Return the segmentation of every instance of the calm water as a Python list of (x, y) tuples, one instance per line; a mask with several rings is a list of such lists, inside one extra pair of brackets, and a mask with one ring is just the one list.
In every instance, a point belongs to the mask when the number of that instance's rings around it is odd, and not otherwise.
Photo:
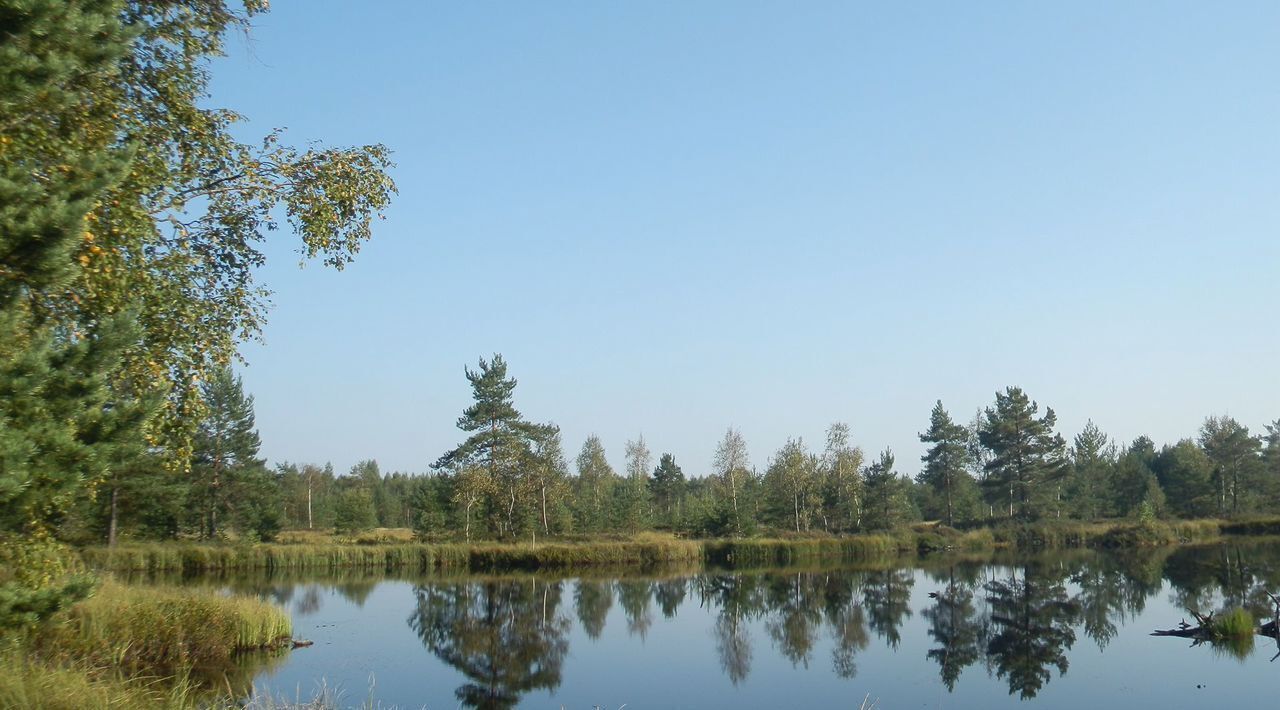
[(241, 580), (232, 587), (273, 597), (293, 613), (296, 634), (316, 645), (243, 668), (256, 686), (279, 696), (309, 698), (323, 682), (353, 705), (372, 697), (385, 707), (584, 708), (856, 708), (867, 695), (882, 708), (1106, 708), (1139, 703), (1160, 708), (1238, 707), (1271, 703), (1280, 669), (1276, 640), (1258, 636), (1250, 647), (1220, 648), (1148, 635), (1191, 616), (1183, 610), (1245, 605), (1271, 616), (1264, 590), (1280, 591), (1280, 544), (1233, 545), (1115, 556), (1086, 552), (984, 561), (924, 560), (921, 567), (877, 570), (850, 568), (675, 573), (633, 578), (526, 576), (420, 579), (354, 578), (324, 581)]

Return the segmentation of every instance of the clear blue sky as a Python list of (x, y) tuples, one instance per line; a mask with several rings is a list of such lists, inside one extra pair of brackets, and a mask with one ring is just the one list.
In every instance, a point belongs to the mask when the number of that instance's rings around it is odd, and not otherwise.
[(868, 455), (890, 445), (903, 472), (915, 474), (930, 407), (939, 398), (963, 422), (1009, 384), (1056, 410), (1068, 440), (1091, 418), (1119, 440), (1147, 433), (1159, 443), (1194, 434), (1206, 415), (1229, 413), (1257, 431), (1280, 415), (1280, 234), (1280, 4), (1272, 2), (853, 3), (849, 2), (373, 2), (278, 0), (214, 67), (213, 102), (247, 114), (246, 138), (286, 125), (293, 142), (384, 143), (394, 149), (399, 197), (356, 262), (341, 274), (313, 265), (299, 271), (291, 237), (274, 234), (261, 280), (276, 292), (264, 346), (247, 345), (244, 383), (255, 396), (264, 454), (272, 461), (333, 462), (340, 472), (362, 458), (376, 458), (385, 470), (420, 471), (462, 437), (453, 424), (470, 399), (462, 366), (501, 351), (518, 380), (515, 403), (530, 419), (559, 423), (571, 458), (594, 431), (620, 468), (624, 441), (643, 433), (655, 454), (671, 451), (688, 474), (704, 474), (727, 426), (741, 428), (757, 468), (790, 436), (820, 447), (828, 423), (845, 420)]

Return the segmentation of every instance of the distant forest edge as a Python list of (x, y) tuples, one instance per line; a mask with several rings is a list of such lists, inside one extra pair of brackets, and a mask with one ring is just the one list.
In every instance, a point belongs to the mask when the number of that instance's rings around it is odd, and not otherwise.
[(535, 541), (540, 539), (606, 539), (655, 530), (693, 538), (844, 536), (892, 531), (928, 520), (963, 530), (996, 524), (1112, 520), (1238, 519), (1280, 512), (1280, 420), (1268, 424), (1261, 438), (1231, 417), (1207, 417), (1197, 436), (1159, 447), (1145, 435), (1122, 447), (1089, 422), (1070, 444), (1055, 430), (1056, 416), (1015, 386), (1005, 389), (966, 426), (956, 422), (938, 401), (920, 438), (928, 447), (915, 478), (900, 474), (891, 450), (868, 459), (844, 423), (831, 424), (820, 452), (798, 439), (789, 439), (760, 470), (752, 466), (742, 434), (730, 427), (718, 445), (710, 473), (688, 477), (671, 454), (660, 454), (657, 464), (643, 435), (626, 444), (622, 472), (611, 467), (599, 437), (588, 436), (571, 467), (555, 425), (528, 422), (513, 405), (516, 383), (500, 354), (465, 370), (475, 398), (457, 422), (466, 437), (422, 474), (382, 473), (374, 460), (363, 461), (341, 476), (329, 466), (285, 463), (270, 468), (259, 457), (252, 402), (237, 378), (224, 369), (203, 386), (209, 413), (197, 430), (190, 473), (174, 474), (158, 458), (147, 465), (145, 457), (104, 496), (86, 500), (62, 521), (62, 537), (86, 544), (108, 541), (113, 530), (135, 539), (273, 540), (282, 530), (328, 531), (350, 536), (375, 528), (412, 529), (418, 541)]

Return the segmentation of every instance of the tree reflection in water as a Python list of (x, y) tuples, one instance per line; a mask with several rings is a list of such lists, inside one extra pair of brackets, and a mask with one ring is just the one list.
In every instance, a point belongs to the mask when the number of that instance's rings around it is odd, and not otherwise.
[(478, 584), (422, 585), (415, 589), (416, 609), (408, 622), (429, 651), (470, 679), (454, 692), (464, 706), (489, 709), (508, 708), (517, 704), (522, 694), (537, 689), (555, 689), (560, 683), (562, 667), (568, 648), (569, 620), (558, 612), (563, 582), (546, 582), (531, 579), (514, 581), (486, 581)]
[(986, 620), (979, 615), (974, 605), (974, 584), (956, 580), (954, 567), (951, 567), (947, 588), (932, 595), (936, 601), (934, 605), (924, 611), (923, 616), (929, 623), (929, 635), (939, 645), (926, 653), (927, 657), (939, 664), (941, 678), (949, 691), (953, 691), (962, 670), (982, 658), (983, 640), (986, 636), (989, 626)]
[[(570, 621), (560, 606), (567, 585), (572, 584), (574, 611), (586, 637), (599, 639), (616, 600), (625, 616), (627, 633), (643, 641), (658, 618), (674, 619), (682, 605), (694, 599), (713, 615), (710, 635), (720, 667), (734, 686), (746, 681), (756, 660), (753, 634), (762, 630), (781, 656), (798, 668), (808, 668), (826, 636), (831, 641), (831, 670), (840, 678), (851, 679), (858, 673), (857, 656), (867, 648), (874, 633), (891, 651), (900, 648), (904, 624), (911, 616), (917, 570), (840, 570), (813, 571), (709, 572), (687, 578), (555, 581), (521, 578), (421, 585), (415, 588), (416, 610), (408, 621), (427, 649), (468, 678), (455, 694), (467, 707), (504, 708), (516, 704), (527, 692), (557, 688), (568, 650)], [(925, 656), (938, 665), (940, 681), (953, 692), (964, 670), (980, 663), (1020, 698), (1034, 698), (1054, 675), (1067, 673), (1070, 653), (1080, 629), (1102, 649), (1168, 580), (1173, 598), (1207, 606), (1229, 602), (1267, 613), (1265, 591), (1280, 586), (1280, 549), (1226, 546), (1222, 549), (1184, 550), (1110, 556), (1081, 552), (1023, 558), (1017, 568), (1000, 568), (976, 562), (955, 563), (923, 574), (940, 586), (920, 609), (931, 644)], [(312, 586), (293, 602), (304, 609), (319, 601)], [(338, 588), (344, 595), (362, 602), (368, 590), (358, 585)]]
[(1017, 691), (1022, 698), (1033, 698), (1051, 677), (1050, 665), (1057, 667), (1060, 675), (1066, 673), (1069, 663), (1065, 652), (1073, 646), (1076, 637), (1071, 625), (1079, 619), (1081, 608), (1079, 603), (1069, 598), (1061, 581), (1043, 572), (1037, 565), (1023, 567), (1021, 580), (1015, 570), (1007, 579), (990, 581), (986, 586), (992, 609), (991, 620), (997, 630), (986, 648), (998, 676), (1008, 681), (1010, 695)]

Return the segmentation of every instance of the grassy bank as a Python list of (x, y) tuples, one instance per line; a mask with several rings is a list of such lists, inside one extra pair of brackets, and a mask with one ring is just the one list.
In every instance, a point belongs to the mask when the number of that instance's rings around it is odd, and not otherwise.
[[(280, 647), (290, 642), (291, 624), (288, 614), (278, 607), (255, 598), (223, 595), (206, 590), (129, 586), (108, 578), (87, 598), (57, 616), (25, 631), (0, 635), (0, 707), (85, 708), (211, 707), (212, 695), (223, 695), (234, 686), (238, 694), (247, 694), (249, 678), (239, 673), (231, 657), (243, 652)], [(198, 667), (206, 676), (198, 679), (191, 673)]]
[[(493, 572), (521, 570), (591, 568), (603, 566), (649, 568), (700, 563), (730, 566), (785, 565), (814, 560), (854, 561), (947, 551), (979, 551), (996, 549), (1127, 548), (1209, 541), (1241, 529), (1240, 524), (1214, 520), (1089, 523), (1052, 521), (1029, 524), (1010, 524), (964, 531), (926, 523), (883, 534), (718, 540), (687, 540), (645, 532), (634, 539), (510, 544), (482, 543), (477, 544), (390, 542), (380, 540), (405, 540), (405, 534), (388, 531), (362, 538), (334, 539), (311, 533), (284, 538), (302, 541), (264, 544), (200, 544), (173, 542), (121, 544), (114, 548), (96, 547), (82, 549), (83, 560), (96, 569), (123, 572), (166, 572), (203, 573), (240, 570), (313, 571), (354, 568), (390, 572)], [(1243, 531), (1266, 530), (1273, 524), (1280, 531), (1280, 521), (1255, 521)]]

